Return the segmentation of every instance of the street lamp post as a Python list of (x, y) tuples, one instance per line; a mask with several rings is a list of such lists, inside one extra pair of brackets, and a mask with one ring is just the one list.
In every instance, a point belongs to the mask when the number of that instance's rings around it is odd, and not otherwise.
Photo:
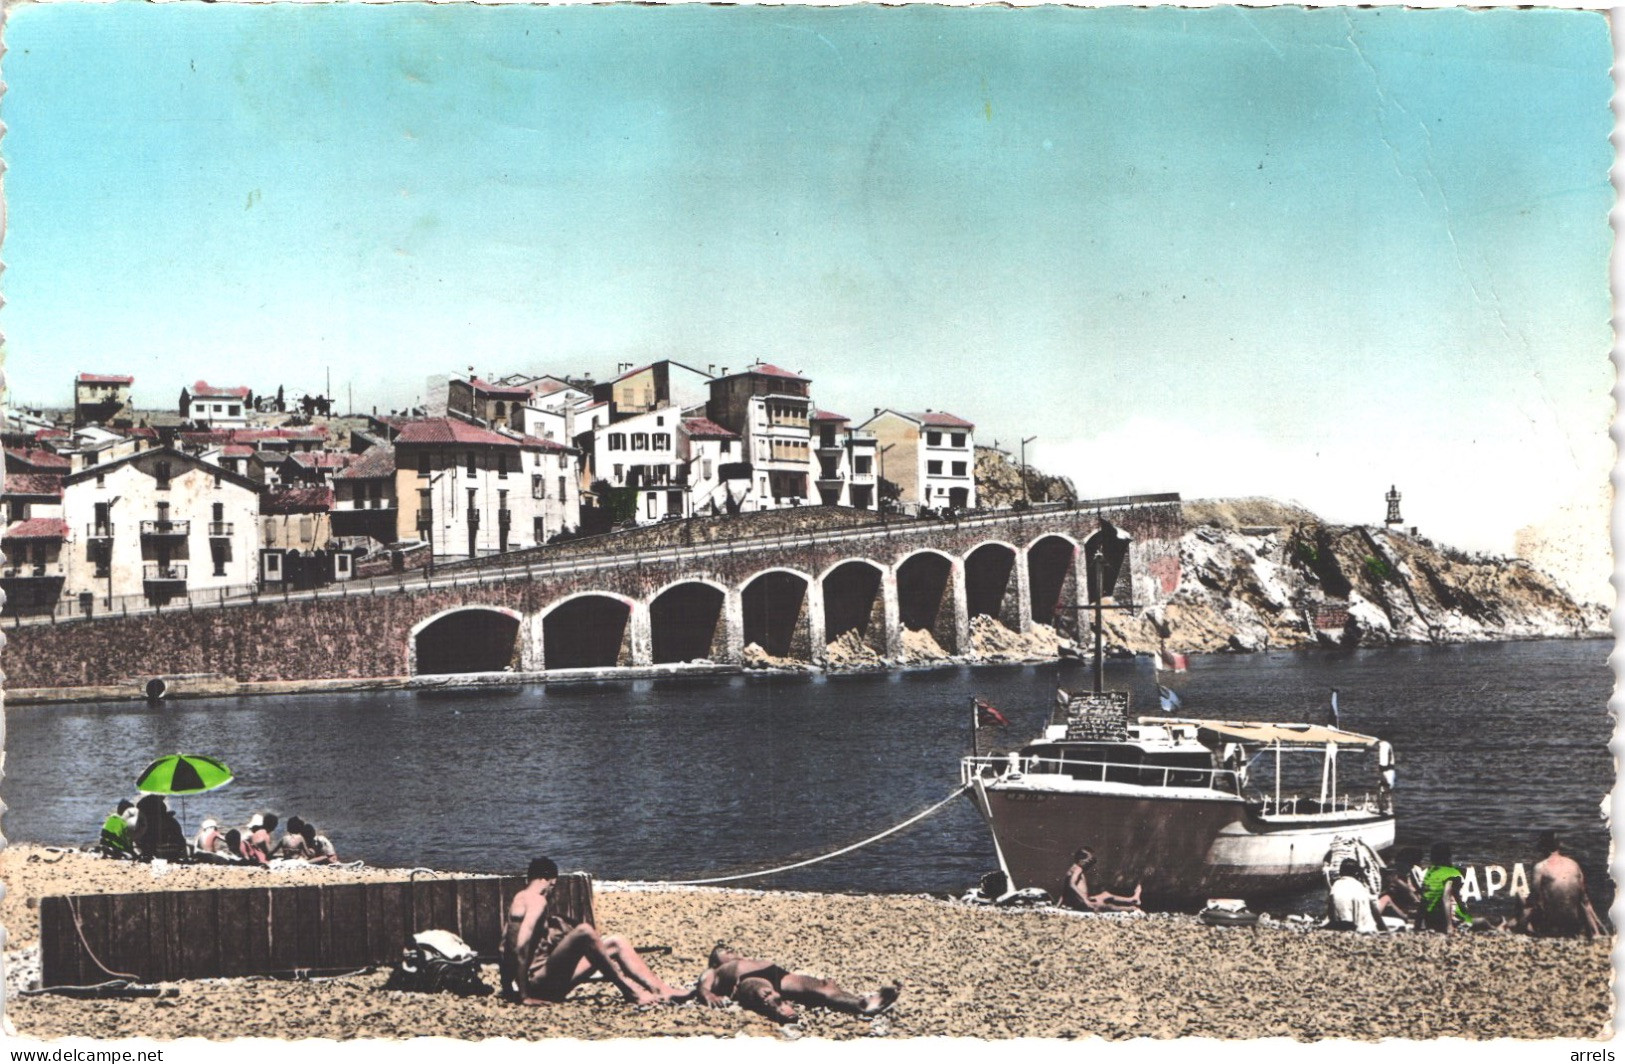
[(1025, 449), (1027, 444), (1037, 439), (1036, 435), (1021, 440), (1021, 463), (1023, 494), (1024, 500), (1030, 507), (1030, 494), (1028, 472), (1025, 456)]

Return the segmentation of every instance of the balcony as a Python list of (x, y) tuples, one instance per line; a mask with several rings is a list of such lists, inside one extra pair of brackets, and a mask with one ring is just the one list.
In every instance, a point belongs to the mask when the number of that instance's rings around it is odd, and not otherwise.
[(52, 563), (26, 563), (7, 566), (0, 570), (0, 579), (9, 580), (59, 579), (65, 578), (65, 566), (60, 562)]
[(145, 538), (184, 538), (189, 535), (190, 520), (161, 520), (141, 521), (140, 526), (140, 535)]
[(830, 488), (837, 489), (845, 483), (845, 477), (839, 474), (825, 476), (821, 475), (816, 479), (816, 483), (821, 489), (826, 488)]
[(230, 522), (211, 522), (208, 526), (208, 535), (212, 538), (227, 538), (233, 535), (234, 523)]
[(113, 536), (112, 525), (104, 523), (93, 523), (87, 526), (86, 540), (110, 540)]
[(149, 563), (144, 566), (144, 579), (147, 583), (168, 584), (173, 583), (184, 584), (187, 579), (187, 565), (175, 563)]

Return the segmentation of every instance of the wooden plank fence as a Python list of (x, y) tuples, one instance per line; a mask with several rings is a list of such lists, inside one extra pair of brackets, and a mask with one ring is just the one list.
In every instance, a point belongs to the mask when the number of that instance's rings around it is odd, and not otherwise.
[[(199, 978), (344, 972), (397, 962), (414, 933), (434, 929), (451, 930), (488, 962), (498, 956), (508, 902), (527, 883), (523, 877), (493, 876), (323, 885), (297, 885), (44, 897), (40, 903), (42, 987), (95, 986), (118, 978), (147, 983)], [(585, 873), (562, 874), (553, 890), (553, 910), (571, 921), (593, 922), (591, 877)]]

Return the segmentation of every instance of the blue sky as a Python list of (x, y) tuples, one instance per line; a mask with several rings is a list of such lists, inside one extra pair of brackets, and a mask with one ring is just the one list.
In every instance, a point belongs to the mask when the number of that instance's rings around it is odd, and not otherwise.
[(658, 356), (735, 367), (760, 357), (807, 373), (821, 405), (855, 416), (875, 406), (949, 409), (976, 420), (982, 442), (1039, 436), (1029, 455), (1093, 495), (1165, 490), (1294, 498), (1336, 520), (1381, 520), (1381, 492), (1399, 482), (1410, 520), (1450, 542), (1505, 551), (1515, 529), (1597, 495), (1609, 469), (1610, 40), (1603, 16), (1570, 11), (599, 8), (65, 4), (14, 7), (6, 23), (4, 329), (13, 398), (36, 404), (66, 403), (74, 370), (135, 373), (138, 401), (168, 405), (191, 380), (315, 391), (330, 367), (335, 393), (362, 408), (404, 405), (436, 371), (597, 371)]

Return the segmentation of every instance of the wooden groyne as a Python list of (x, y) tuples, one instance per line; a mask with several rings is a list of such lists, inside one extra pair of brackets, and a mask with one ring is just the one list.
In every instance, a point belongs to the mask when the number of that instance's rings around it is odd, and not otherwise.
[[(484, 959), (494, 960), (498, 954), (506, 909), (511, 897), (526, 885), (524, 877), (490, 876), (308, 886), (298, 885), (44, 897), (40, 904), (42, 985), (47, 988), (97, 986), (117, 979), (143, 983), (256, 975), (300, 976), (347, 972), (396, 962), (415, 933), (438, 928), (456, 933)], [(554, 911), (572, 921), (593, 920), (591, 877), (583, 872), (561, 875), (553, 894)]]

